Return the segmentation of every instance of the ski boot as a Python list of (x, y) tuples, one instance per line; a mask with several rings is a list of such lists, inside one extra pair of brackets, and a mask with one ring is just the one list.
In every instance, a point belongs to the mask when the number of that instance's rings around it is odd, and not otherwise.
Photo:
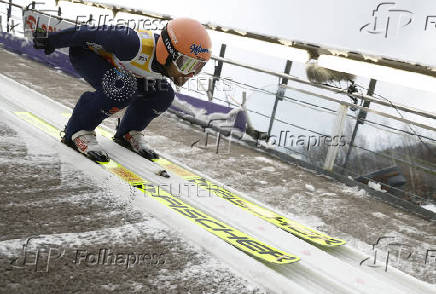
[(96, 135), (95, 131), (81, 130), (72, 135), (72, 140), (67, 140), (64, 134), (63, 138), (62, 136), (61, 142), (83, 154), (90, 159), (96, 162), (109, 162), (110, 160), (108, 155), (99, 145), (96, 139)]
[(121, 136), (115, 137), (113, 139), (114, 142), (137, 153), (148, 160), (159, 159), (158, 154), (148, 147), (141, 132), (132, 130), (125, 134)]

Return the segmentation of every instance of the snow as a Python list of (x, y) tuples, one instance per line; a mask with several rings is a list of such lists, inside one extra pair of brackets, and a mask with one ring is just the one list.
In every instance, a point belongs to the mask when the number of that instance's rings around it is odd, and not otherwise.
[(269, 158), (268, 158), (261, 156), (257, 156), (259, 157), (255, 157), (254, 159), (265, 163), (272, 164), (275, 162)]
[(316, 190), (317, 189), (313, 186), (309, 184), (305, 184), (305, 188), (309, 191), (311, 192), (315, 192)]
[(382, 189), (381, 186), (381, 185), (382, 184), (371, 181), (369, 181), (368, 186), (373, 189), (380, 192), (386, 193), (387, 191)]
[(432, 204), (428, 204), (430, 205), (423, 205), (422, 207), (428, 210), (432, 211), (436, 213), (436, 205)]
[(382, 219), (386, 218), (386, 215), (382, 214), (384, 213), (376, 212), (372, 212), (371, 214), (375, 217), (382, 218)]
[(270, 166), (268, 167), (262, 167), (261, 170), (264, 171), (271, 172), (275, 172), (276, 170), (274, 167)]
[(356, 186), (352, 187), (349, 187), (344, 185), (344, 187), (342, 190), (344, 193), (349, 194), (355, 197), (361, 198), (368, 197), (368, 196), (367, 192), (363, 189), (360, 189), (360, 188)]
[(215, 112), (215, 113), (206, 114), (206, 109), (201, 108), (197, 108), (193, 106), (185, 101), (181, 100), (176, 96), (175, 97), (172, 106), (179, 108), (190, 116), (206, 124), (214, 125), (220, 127), (224, 127), (233, 126), (236, 118), (237, 114), (242, 111), (242, 108), (233, 108), (230, 112), (226, 113)]

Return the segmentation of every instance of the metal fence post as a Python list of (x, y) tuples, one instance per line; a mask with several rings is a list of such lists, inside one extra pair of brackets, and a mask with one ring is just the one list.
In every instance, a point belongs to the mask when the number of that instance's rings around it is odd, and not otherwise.
[(15, 26), (14, 19), (11, 19), (11, 23), (10, 30), (11, 33), (15, 33)]
[[(359, 111), (355, 125), (349, 145), (343, 166), (345, 170), (348, 164), (349, 160), (349, 158), (354, 142), (355, 138), (357, 134), (359, 124), (363, 124), (365, 119), (366, 119), (367, 113), (367, 112), (362, 110), (359, 110)], [(371, 79), (369, 85), (368, 92), (367, 90), (367, 95), (371, 96), (374, 94), (376, 82), (377, 82), (375, 79)], [(365, 100), (363, 104), (363, 107), (369, 107), (371, 101)]]
[(12, 0), (9, 0), (9, 5), (7, 9), (7, 21), (6, 28), (8, 33), (10, 32), (10, 28), (9, 23), (11, 16), (12, 4)]
[[(275, 118), (278, 102), (279, 101), (283, 100), (283, 97), (285, 93), (285, 88), (281, 85), (287, 85), (288, 83), (288, 79), (286, 78), (282, 78), (281, 82), (279, 83), (279, 87), (276, 94), (276, 97), (271, 116), (268, 131), (268, 137), (270, 136)], [(287, 60), (284, 73), (289, 74), (290, 70), (292, 66), (292, 61)]]
[[(209, 80), (208, 88), (207, 93), (209, 102), (210, 101), (212, 101), (215, 87), (216, 81), (220, 78), (223, 65), (223, 61), (218, 61), (216, 66), (215, 67), (213, 76), (211, 80)], [(219, 56), (222, 57), (224, 57), (226, 48), (226, 44), (222, 44), (221, 47)]]
[[(336, 159), (340, 146), (339, 142), (344, 130), (346, 118), (346, 115), (348, 110), (348, 106), (346, 105), (340, 105), (335, 125), (334, 126), (332, 134), (333, 141), (331, 145), (329, 146), (325, 162), (323, 168), (328, 171), (332, 171), (334, 166), (334, 163)], [(334, 138), (337, 138), (337, 144), (334, 143)]]

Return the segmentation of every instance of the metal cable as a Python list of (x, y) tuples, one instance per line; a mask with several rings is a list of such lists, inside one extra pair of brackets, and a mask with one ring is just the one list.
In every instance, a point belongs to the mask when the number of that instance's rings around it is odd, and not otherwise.
[[(288, 101), (292, 103), (298, 104), (302, 107), (306, 107), (318, 111), (326, 113), (337, 113), (337, 111), (329, 108), (320, 106), (304, 101), (300, 100), (284, 95), (283, 98)], [(380, 123), (374, 122), (367, 119), (361, 119), (364, 121), (368, 122), (372, 127), (376, 127), (373, 125), (377, 125), (412, 136), (418, 136), (434, 142), (436, 143), (436, 139), (431, 138), (423, 135), (417, 135), (416, 133), (412, 133), (405, 130), (400, 129)], [(235, 84), (242, 85), (246, 86), (250, 88), (254, 91), (262, 92), (269, 95), (276, 95), (276, 93), (270, 91), (265, 89), (260, 88), (233, 80), (226, 80)], [(357, 119), (357, 117), (347, 113), (347, 117)], [(204, 74), (208, 75), (214, 78), (220, 78), (206, 72)], [(312, 93), (310, 94), (316, 96), (316, 93)], [(396, 133), (394, 134), (401, 135), (405, 135)], [(216, 96), (212, 98), (217, 99)], [(300, 105), (304, 103), (306, 105)], [(272, 118), (269, 115), (268, 118)]]
[[(249, 88), (253, 91), (264, 92), (262, 93), (275, 96), (276, 94), (277, 93), (264, 89), (260, 88), (244, 83), (231, 79), (226, 79), (225, 77), (225, 80), (237, 85), (242, 89), (243, 89), (242, 85)], [(315, 108), (320, 108), (325, 110), (329, 112), (337, 113), (337, 111), (329, 108), (327, 107), (319, 106), (315, 104), (306, 101), (300, 100), (284, 95), (285, 96), (280, 96), (285, 100), (289, 100), (303, 104), (308, 105), (308, 107), (313, 109), (316, 110)], [(204, 74), (208, 75), (214, 78), (222, 79), (222, 78), (214, 76), (215, 75), (205, 72)]]
[[(12, 15), (8, 18), (11, 19), (22, 21), (22, 17), (17, 16), (10, 14)], [(7, 17), (8, 13), (0, 10), (0, 14), (6, 15)]]
[[(392, 160), (393, 159), (408, 165), (422, 170), (431, 174), (436, 174), (436, 170), (434, 170), (414, 164), (414, 163), (406, 161), (397, 157), (390, 157), (382, 153), (378, 153), (370, 150), (364, 147), (352, 144), (354, 145), (352, 146), (375, 155), (376, 156), (390, 159)], [(302, 130), (321, 136), (328, 136), (328, 135), (321, 133), (317, 131), (302, 127), (302, 126), (288, 122), (286, 122), (277, 118), (274, 120), (276, 121), (286, 125)], [(218, 97), (213, 97), (213, 99), (236, 106), (236, 107), (240, 107), (240, 106), (225, 100), (217, 98)], [(260, 115), (266, 118), (271, 118), (268, 116), (255, 111), (249, 110), (247, 108), (247, 111)], [(190, 90), (197, 93), (205, 96), (206, 94), (203, 93), (199, 91), (191, 89), (188, 90)], [(356, 118), (357, 120), (357, 117), (353, 117)], [(348, 144), (349, 146), (349, 141)]]

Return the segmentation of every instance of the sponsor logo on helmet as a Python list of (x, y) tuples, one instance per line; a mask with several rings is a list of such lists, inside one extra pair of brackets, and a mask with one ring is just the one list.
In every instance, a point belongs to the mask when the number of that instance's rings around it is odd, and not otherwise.
[(177, 56), (177, 54), (175, 50), (173, 48), (170, 40), (169, 39), (165, 39), (164, 41), (167, 49), (169, 53), (172, 57), (175, 60)]
[(178, 42), (177, 38), (174, 32), (171, 28), (167, 28), (167, 31), (170, 37), (174, 44), (177, 44)]
[(202, 48), (201, 44), (197, 45), (196, 44), (192, 44), (190, 47), (190, 52), (195, 54), (196, 55), (200, 54), (201, 53), (207, 53), (210, 51), (206, 48)]

